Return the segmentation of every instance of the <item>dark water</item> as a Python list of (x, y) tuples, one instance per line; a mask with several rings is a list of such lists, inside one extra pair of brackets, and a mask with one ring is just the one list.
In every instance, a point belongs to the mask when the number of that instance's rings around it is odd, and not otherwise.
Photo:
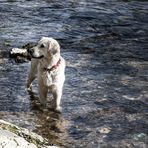
[[(71, 148), (76, 147), (96, 148), (103, 147), (134, 147), (147, 148), (148, 121), (147, 119), (148, 107), (148, 11), (148, 1), (116, 0), (67, 0), (63, 1), (57, 0), (0, 0), (0, 97), (0, 118), (31, 130), (42, 135), (48, 139), (50, 144)], [(38, 107), (39, 104), (36, 84), (34, 84), (34, 94), (29, 94), (25, 89), (25, 85), (30, 62), (20, 64), (9, 58), (8, 54), (11, 48), (16, 47), (20, 47), (31, 42), (36, 43), (41, 36), (52, 36), (60, 42), (63, 56), (67, 60), (66, 79), (62, 101), (63, 110), (61, 115), (55, 113), (50, 111), (40, 111)]]

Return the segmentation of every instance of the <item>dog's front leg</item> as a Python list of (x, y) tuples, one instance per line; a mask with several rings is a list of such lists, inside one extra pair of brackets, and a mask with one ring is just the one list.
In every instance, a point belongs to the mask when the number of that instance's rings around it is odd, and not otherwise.
[(59, 88), (55, 85), (53, 85), (52, 88), (52, 92), (54, 100), (54, 109), (59, 112), (61, 111), (60, 102), (61, 102), (62, 92), (62, 88)]
[(48, 88), (49, 87), (47, 87), (43, 84), (42, 80), (39, 80), (38, 83), (39, 95), (39, 99), (42, 106), (43, 104), (43, 107), (46, 107), (47, 98)]
[(35, 73), (31, 71), (30, 72), (28, 76), (27, 85), (27, 90), (30, 91), (32, 90), (32, 82), (36, 77)]
[(32, 89), (32, 82), (36, 77), (37, 71), (37, 67), (38, 61), (34, 59), (32, 59), (31, 62), (31, 66), (30, 71), (28, 77), (27, 84), (27, 88), (30, 92)]

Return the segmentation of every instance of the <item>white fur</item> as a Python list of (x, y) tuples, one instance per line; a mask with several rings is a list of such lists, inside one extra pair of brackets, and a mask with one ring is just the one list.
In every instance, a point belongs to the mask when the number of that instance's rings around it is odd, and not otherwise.
[[(27, 83), (27, 87), (30, 91), (32, 82), (37, 76), (38, 84), (39, 97), (41, 104), (45, 106), (47, 101), (47, 93), (49, 92), (53, 94), (54, 102), (54, 106), (53, 106), (55, 110), (60, 111), (60, 104), (62, 93), (63, 86), (65, 79), (65, 60), (61, 57), (60, 52), (60, 47), (58, 43), (55, 39), (46, 37), (44, 37), (38, 42), (37, 46), (36, 46), (31, 49), (32, 51), (30, 53), (33, 58), (31, 60), (31, 69), (28, 78)], [(46, 68), (50, 69), (53, 65), (56, 65), (59, 60), (60, 59), (61, 59), (60, 63), (57, 67), (50, 72), (44, 69)], [(42, 57), (41, 59), (36, 59), (39, 58)]]

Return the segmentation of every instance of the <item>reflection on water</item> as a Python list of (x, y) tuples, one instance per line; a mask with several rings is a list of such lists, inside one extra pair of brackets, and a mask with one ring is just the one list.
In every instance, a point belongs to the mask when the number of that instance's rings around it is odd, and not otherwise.
[[(148, 13), (148, 1), (102, 0), (80, 0), (82, 1), (68, 0), (63, 1), (57, 0), (53, 1), (45, 0), (42, 1), (38, 0), (0, 0), (0, 20), (1, 18), (0, 30), (1, 34), (0, 39), (0, 118), (31, 130), (42, 135), (48, 139), (50, 144), (66, 147), (98, 147), (98, 145), (112, 147), (110, 146), (119, 147), (119, 145), (128, 146), (138, 145), (138, 147), (146, 147), (146, 136), (137, 140), (134, 139), (135, 135), (148, 133), (146, 118), (148, 93), (147, 91), (148, 79), (148, 61), (147, 47), (148, 33), (148, 23), (147, 19)], [(26, 90), (26, 81), (30, 63), (25, 63), (19, 64), (8, 57), (9, 50), (13, 47), (20, 47), (27, 43), (36, 43), (41, 36), (51, 36), (55, 38), (60, 42), (63, 56), (67, 60), (66, 77), (66, 81), (64, 87), (64, 93), (62, 99), (62, 114), (57, 114), (49, 110), (44, 111), (40, 110), (36, 83), (34, 83), (34, 94), (29, 94)]]

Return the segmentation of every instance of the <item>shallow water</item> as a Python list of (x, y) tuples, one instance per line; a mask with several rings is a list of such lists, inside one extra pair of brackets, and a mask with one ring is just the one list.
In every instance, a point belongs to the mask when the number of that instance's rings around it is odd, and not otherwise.
[[(1, 22), (0, 27), (0, 111), (0, 118), (31, 130), (42, 135), (48, 139), (50, 144), (66, 147), (86, 147), (90, 148), (104, 147), (126, 147), (146, 147), (148, 128), (146, 117), (148, 109), (147, 98), (148, 100), (148, 36), (148, 1), (108, 0), (67, 0), (63, 1), (57, 0), (41, 0), (0, 0), (0, 18)], [(66, 79), (62, 100), (62, 114), (57, 114), (51, 111), (40, 111), (36, 83), (34, 85), (34, 94), (28, 94), (25, 85), (30, 64), (29, 62), (25, 63), (17, 63), (12, 59), (9, 58), (9, 52), (12, 47), (20, 47), (28, 43), (35, 43), (39, 40), (41, 36), (49, 36), (53, 37), (59, 41), (61, 45), (62, 55), (67, 60)]]

